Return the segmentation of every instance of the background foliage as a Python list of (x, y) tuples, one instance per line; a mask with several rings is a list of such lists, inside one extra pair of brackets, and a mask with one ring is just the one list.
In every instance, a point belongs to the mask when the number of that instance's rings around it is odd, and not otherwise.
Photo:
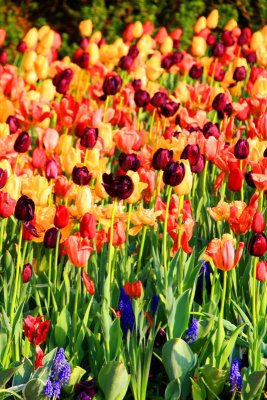
[(14, 48), (26, 29), (32, 26), (39, 27), (47, 23), (54, 29), (63, 34), (63, 45), (61, 52), (65, 53), (66, 47), (72, 46), (80, 40), (78, 25), (81, 19), (92, 18), (96, 30), (101, 30), (105, 38), (110, 41), (121, 35), (126, 24), (138, 20), (145, 21), (149, 19), (156, 27), (165, 26), (169, 29), (182, 27), (184, 32), (181, 43), (182, 47), (188, 47), (192, 33), (192, 22), (202, 15), (208, 15), (213, 8), (218, 8), (220, 14), (219, 27), (223, 27), (226, 22), (232, 18), (236, 18), (241, 26), (249, 26), (255, 31), (267, 23), (267, 9), (265, 0), (215, 0), (211, 1), (201, 0), (180, 0), (172, 2), (168, 0), (90, 0), (56, 0), (36, 1), (26, 0), (20, 1), (0, 0), (0, 26), (5, 28), (9, 34), (5, 44), (10, 49)]

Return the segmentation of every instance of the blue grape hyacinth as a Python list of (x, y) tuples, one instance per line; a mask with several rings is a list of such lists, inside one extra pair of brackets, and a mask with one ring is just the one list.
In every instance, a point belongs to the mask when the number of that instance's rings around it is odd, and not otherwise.
[(242, 388), (242, 378), (240, 370), (240, 366), (241, 364), (239, 360), (235, 359), (234, 359), (231, 366), (229, 378), (230, 383), (231, 387), (231, 391), (236, 391), (234, 390), (240, 391)]
[(191, 343), (195, 342), (198, 336), (199, 326), (198, 321), (195, 317), (194, 319), (193, 317), (192, 322), (188, 330), (185, 332), (186, 336), (184, 339), (186, 342)]
[(69, 382), (70, 377), (71, 373), (71, 369), (70, 364), (66, 361), (65, 352), (63, 348), (59, 348), (54, 359), (50, 374), (48, 378), (47, 382), (44, 388), (43, 394), (50, 399), (56, 397), (54, 398), (59, 398), (61, 393), (61, 388)]
[(124, 334), (126, 336), (129, 329), (131, 332), (134, 326), (135, 320), (132, 304), (131, 298), (126, 294), (124, 288), (120, 288), (120, 296), (118, 306), (118, 311), (120, 312), (121, 318), (121, 327)]

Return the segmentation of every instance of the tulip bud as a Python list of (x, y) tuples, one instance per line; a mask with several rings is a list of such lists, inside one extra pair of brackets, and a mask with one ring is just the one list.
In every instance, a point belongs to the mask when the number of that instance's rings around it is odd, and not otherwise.
[(164, 170), (166, 166), (173, 158), (173, 152), (174, 151), (170, 150), (159, 148), (154, 154), (152, 160), (152, 165), (155, 170)]
[(164, 106), (161, 107), (161, 114), (167, 118), (170, 117), (174, 116), (178, 110), (181, 104), (173, 101), (167, 101)]
[(210, 46), (214, 46), (216, 42), (216, 37), (211, 33), (210, 33), (207, 38), (207, 40), (206, 40), (208, 45)]
[(193, 145), (189, 145), (189, 143), (184, 149), (180, 157), (182, 159), (188, 159), (190, 163), (191, 166), (195, 165), (198, 161), (200, 156), (200, 149), (198, 144)]
[(68, 224), (69, 222), (69, 215), (70, 217), (69, 211), (67, 207), (63, 205), (57, 205), (54, 220), (54, 225), (59, 229), (65, 228)]
[(204, 170), (205, 164), (205, 159), (204, 155), (200, 154), (200, 156), (196, 164), (192, 165), (190, 163), (191, 171), (194, 173), (200, 173)]
[(89, 65), (90, 56), (89, 55), (87, 52), (81, 52), (81, 54), (76, 54), (78, 55), (74, 56), (74, 61), (80, 68), (87, 69)]
[(114, 178), (113, 178), (112, 174), (109, 174), (105, 173), (102, 175), (103, 185), (107, 193), (112, 197), (117, 197), (124, 200), (131, 196), (131, 193), (132, 195), (134, 189), (134, 185), (132, 179), (128, 176), (127, 175), (123, 176), (118, 176)]
[(251, 238), (249, 242), (248, 249), (249, 253), (253, 256), (260, 257), (264, 255), (267, 249), (267, 239), (264, 233), (258, 233)]
[(61, 198), (62, 198), (66, 197), (68, 192), (69, 192), (71, 185), (68, 180), (66, 176), (60, 175), (55, 180), (54, 185), (54, 189), (55, 195)]
[(45, 233), (44, 238), (44, 246), (49, 249), (55, 248), (57, 244), (57, 239), (59, 234), (60, 236), (60, 233), (58, 229), (53, 227), (53, 228), (48, 229)]
[(202, 57), (205, 55), (207, 48), (207, 43), (206, 41), (203, 37), (199, 36), (194, 36), (192, 40), (191, 47), (191, 54), (195, 57)]
[(210, 29), (215, 29), (217, 27), (219, 19), (219, 13), (217, 9), (215, 9), (211, 11), (211, 12), (208, 16), (206, 20), (207, 27)]
[(0, 189), (2, 189), (5, 185), (7, 181), (8, 177), (8, 174), (7, 170), (2, 170), (4, 169), (0, 168)]
[(267, 281), (267, 262), (263, 261), (259, 261), (256, 266), (256, 279), (260, 281)]
[(175, 186), (179, 185), (182, 181), (184, 177), (185, 173), (185, 168), (183, 163), (176, 162), (172, 161), (170, 161), (166, 166), (164, 170), (163, 176), (163, 180), (165, 184), (167, 184), (171, 186)]
[(263, 232), (265, 228), (265, 220), (263, 214), (259, 211), (257, 211), (254, 216), (253, 219), (252, 223), (251, 228), (254, 232), (259, 233)]
[(251, 51), (247, 56), (246, 59), (247, 57), (247, 62), (251, 65), (257, 62), (257, 55), (255, 51)]
[(221, 57), (223, 56), (225, 52), (225, 48), (224, 44), (220, 43), (219, 41), (218, 43), (216, 43), (212, 51), (214, 57)]
[(0, 191), (0, 217), (3, 218), (9, 218), (13, 213), (15, 208), (16, 202), (14, 199), (12, 199), (8, 193)]
[(31, 264), (29, 263), (28, 263), (23, 266), (22, 277), (23, 283), (28, 283), (31, 278), (33, 274), (33, 269)]
[(184, 56), (182, 53), (178, 52), (175, 52), (172, 54), (173, 64), (175, 64), (175, 65), (180, 63), (183, 60)]
[(207, 27), (207, 22), (205, 17), (203, 16), (201, 16), (196, 22), (194, 26), (194, 31), (195, 33), (199, 33), (204, 29)]
[(219, 129), (217, 125), (210, 122), (207, 122), (203, 127), (203, 133), (206, 139), (207, 139), (211, 136), (216, 137), (214, 138), (218, 139), (220, 135), (220, 133)]
[(14, 144), (14, 150), (19, 153), (25, 153), (29, 149), (31, 142), (31, 138), (27, 132), (26, 131), (22, 131), (17, 138)]
[(150, 101), (150, 102), (153, 106), (158, 108), (164, 106), (166, 104), (168, 97), (168, 95), (164, 92), (163, 92), (160, 91), (155, 93)]
[(85, 213), (81, 221), (80, 226), (80, 233), (83, 238), (93, 239), (96, 235), (96, 218), (93, 214), (87, 213)]
[(226, 106), (226, 97), (224, 93), (218, 93), (220, 94), (216, 95), (212, 103), (212, 108), (217, 111), (224, 111), (224, 110)]
[(229, 190), (236, 192), (241, 190), (243, 182), (243, 175), (242, 171), (238, 168), (234, 168), (236, 169), (231, 170), (228, 177), (228, 186)]
[(142, 290), (143, 288), (142, 283), (139, 279), (138, 281), (132, 283), (128, 282), (125, 283), (124, 288), (126, 294), (130, 297), (134, 299), (140, 298), (142, 294)]
[(256, 186), (251, 175), (252, 173), (252, 171), (248, 171), (250, 172), (245, 173), (245, 178), (246, 182), (250, 187), (255, 188), (256, 188)]
[(162, 59), (161, 63), (161, 67), (167, 70), (169, 70), (173, 64), (173, 56), (174, 55), (170, 54), (166, 56)]
[(11, 115), (7, 118), (6, 122), (9, 126), (10, 135), (11, 134), (12, 134), (16, 133), (19, 127), (19, 122), (17, 118), (15, 116)]
[(143, 32), (143, 26), (141, 22), (139, 21), (137, 21), (133, 24), (132, 29), (132, 33), (134, 38), (138, 38), (142, 36)]
[(83, 132), (80, 142), (81, 146), (82, 146), (89, 149), (93, 149), (96, 144), (98, 137), (98, 128), (86, 128)]
[(92, 177), (92, 174), (90, 174), (86, 166), (82, 166), (82, 167), (75, 166), (72, 171), (72, 176), (73, 182), (77, 184), (78, 185), (88, 185)]
[(138, 56), (139, 52), (138, 48), (134, 45), (131, 45), (128, 51), (128, 56), (132, 57), (132, 59), (134, 59)]
[(237, 81), (241, 81), (245, 80), (246, 76), (246, 68), (243, 66), (239, 67), (236, 67), (233, 75), (233, 79)]
[(136, 172), (140, 166), (140, 160), (138, 159), (136, 154), (131, 154), (121, 153), (119, 157), (119, 164), (122, 169), (126, 172), (130, 170)]
[(120, 59), (119, 64), (118, 66), (122, 69), (128, 71), (129, 71), (132, 66), (133, 62), (133, 58), (131, 56), (127, 55), (125, 56), (124, 56)]
[(27, 45), (24, 41), (20, 41), (16, 47), (16, 50), (21, 53), (24, 53), (27, 49)]
[(193, 65), (192, 66), (189, 71), (189, 76), (193, 79), (198, 79), (202, 76), (203, 72), (203, 66), (195, 64)]
[(53, 160), (50, 160), (46, 161), (45, 168), (45, 173), (47, 180), (54, 179), (58, 176), (58, 167), (56, 161), (52, 159)]
[(236, 158), (241, 160), (247, 158), (249, 153), (249, 142), (245, 139), (239, 139), (235, 145), (234, 148), (234, 154)]
[(89, 19), (88, 19), (80, 22), (79, 26), (79, 30), (82, 36), (87, 37), (89, 37), (91, 35), (93, 27), (92, 21)]
[(137, 107), (144, 107), (149, 103), (150, 99), (149, 93), (147, 91), (140, 89), (138, 89), (135, 93), (134, 97), (134, 101), (135, 101)]
[(232, 35), (232, 32), (227, 30), (224, 30), (222, 34), (222, 40), (226, 47), (227, 46), (232, 46), (234, 43), (234, 39)]
[(104, 81), (103, 86), (102, 88), (104, 93), (106, 96), (110, 95), (114, 95), (120, 91), (122, 85), (122, 81), (121, 77), (117, 74), (109, 74), (111, 75), (107, 75)]
[(54, 83), (52, 84), (56, 87), (56, 91), (61, 94), (64, 95), (66, 94), (69, 88), (70, 83), (73, 77), (73, 72), (69, 67), (61, 72), (55, 75), (52, 82)]
[(1, 50), (0, 48), (0, 63), (2, 64), (6, 64), (8, 59), (8, 55), (6, 51), (5, 50)]
[(82, 279), (86, 289), (89, 294), (94, 295), (95, 291), (94, 283), (88, 275), (85, 270), (83, 270), (82, 275)]
[(134, 79), (132, 83), (132, 85), (135, 91), (139, 90), (142, 86), (142, 80), (140, 79)]
[(25, 221), (31, 221), (34, 217), (35, 205), (32, 199), (25, 195), (22, 195), (18, 200), (15, 207), (15, 217), (20, 220)]

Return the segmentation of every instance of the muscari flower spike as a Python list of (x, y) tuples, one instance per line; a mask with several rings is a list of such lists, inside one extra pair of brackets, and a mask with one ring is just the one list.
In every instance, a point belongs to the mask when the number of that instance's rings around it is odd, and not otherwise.
[(191, 325), (188, 330), (187, 328), (186, 335), (187, 336), (183, 339), (188, 343), (192, 343), (195, 342), (198, 336), (198, 332), (199, 328), (198, 320), (195, 318), (193, 318), (192, 321)]
[(59, 398), (61, 393), (61, 388), (69, 382), (70, 377), (71, 373), (71, 369), (70, 364), (66, 360), (64, 348), (60, 348), (57, 352), (52, 366), (51, 371), (46, 384), (44, 388), (43, 394), (50, 399), (56, 397), (54, 398)]
[(235, 391), (236, 390), (240, 391), (242, 388), (242, 378), (240, 370), (240, 361), (236, 359), (234, 359), (232, 363), (230, 372), (229, 379), (231, 387), (231, 391)]
[(133, 311), (132, 303), (131, 299), (125, 292), (124, 288), (120, 288), (120, 296), (118, 306), (118, 311), (120, 312), (121, 318), (121, 327), (124, 334), (125, 335), (127, 335), (128, 330), (132, 331), (134, 325), (135, 319)]

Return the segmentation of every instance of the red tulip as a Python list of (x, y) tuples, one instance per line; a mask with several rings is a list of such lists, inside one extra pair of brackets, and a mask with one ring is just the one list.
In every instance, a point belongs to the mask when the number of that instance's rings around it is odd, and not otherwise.
[(36, 346), (46, 341), (46, 336), (50, 328), (50, 321), (48, 320), (42, 321), (43, 316), (39, 316), (36, 318), (30, 315), (28, 315), (24, 320), (24, 333), (30, 342), (32, 344)]

